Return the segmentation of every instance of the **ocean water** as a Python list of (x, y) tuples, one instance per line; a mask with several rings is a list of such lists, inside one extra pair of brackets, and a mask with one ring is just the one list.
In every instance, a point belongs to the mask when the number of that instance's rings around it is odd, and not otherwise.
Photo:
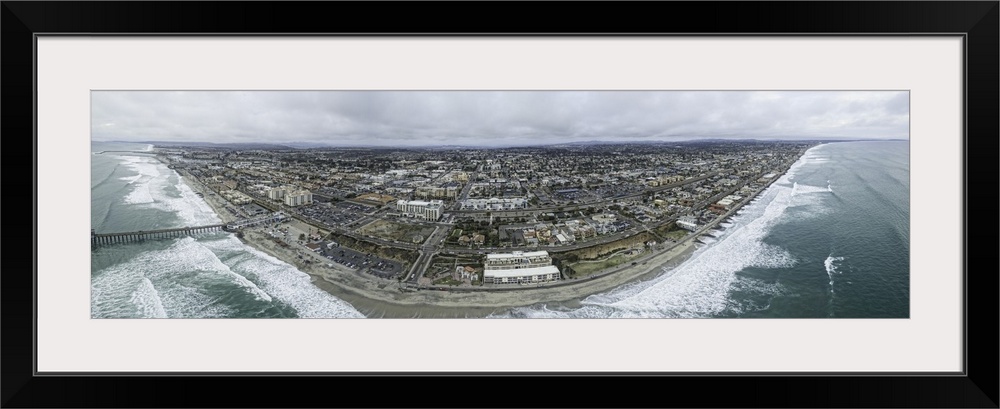
[(636, 282), (583, 299), (577, 308), (542, 304), (499, 313), (493, 317), (554, 318), (716, 318), (909, 318), (909, 143), (904, 141), (827, 143), (810, 149), (783, 176), (737, 214), (722, 232), (715, 234), (684, 263), (649, 280)]
[[(293, 266), (243, 244), (231, 233), (218, 232), (196, 236), (98, 247), (92, 251), (91, 316), (97, 318), (356, 318), (364, 316), (349, 304), (318, 288), (310, 282), (310, 277)], [(91, 225), (98, 233), (135, 231), (213, 224), (221, 222), (209, 205), (186, 185), (177, 174), (149, 154), (92, 154)], [(92, 152), (115, 150), (141, 151), (150, 149), (151, 145), (139, 144), (94, 142)]]

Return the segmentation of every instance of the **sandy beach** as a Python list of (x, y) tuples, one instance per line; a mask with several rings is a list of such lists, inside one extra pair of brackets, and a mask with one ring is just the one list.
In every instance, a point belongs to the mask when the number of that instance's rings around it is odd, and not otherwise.
[[(314, 284), (337, 297), (345, 300), (369, 317), (401, 318), (416, 317), (481, 317), (500, 312), (512, 307), (527, 306), (540, 303), (567, 303), (572, 306), (589, 295), (610, 290), (632, 281), (651, 278), (668, 268), (678, 265), (695, 250), (694, 240), (687, 240), (667, 249), (637, 260), (637, 265), (626, 267), (619, 271), (590, 279), (571, 280), (573, 284), (535, 288), (509, 287), (491, 291), (455, 291), (425, 290), (404, 292), (400, 290), (396, 281), (377, 278), (336, 264), (332, 264), (297, 243), (289, 243), (289, 247), (282, 247), (275, 243), (269, 234), (259, 229), (245, 229), (241, 240), (248, 245), (285, 262), (312, 276)], [(183, 174), (182, 178), (194, 191), (202, 193), (205, 200), (225, 223), (235, 218), (226, 211), (224, 200), (199, 182)], [(303, 261), (309, 258), (313, 259), (310, 264)]]
[[(413, 292), (401, 292), (396, 281), (380, 279), (340, 267), (336, 264), (328, 268), (323, 259), (307, 251), (293, 247), (283, 248), (273, 243), (267, 235), (257, 230), (244, 233), (244, 241), (250, 246), (296, 266), (299, 270), (312, 275), (317, 286), (350, 303), (367, 316), (392, 318), (415, 317), (479, 317), (503, 311), (511, 307), (526, 306), (541, 303), (564, 303), (575, 304), (587, 296), (612, 289), (633, 281), (650, 278), (670, 267), (678, 265), (694, 251), (695, 245), (690, 241), (682, 243), (671, 249), (654, 255), (645, 261), (615, 273), (592, 279), (580, 280), (569, 285), (533, 288), (514, 287), (505, 291), (454, 291), (424, 290)], [(307, 264), (298, 259), (299, 254), (313, 258), (318, 262)]]

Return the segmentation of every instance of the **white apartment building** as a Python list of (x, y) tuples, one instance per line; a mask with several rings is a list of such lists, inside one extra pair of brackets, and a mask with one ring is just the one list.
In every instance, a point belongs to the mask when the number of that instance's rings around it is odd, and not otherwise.
[(274, 188), (270, 189), (267, 193), (270, 200), (280, 201), (283, 200), (286, 192), (286, 188), (280, 187), (278, 188)]
[(676, 221), (676, 225), (686, 230), (693, 231), (697, 231), (698, 227), (697, 219), (692, 216), (685, 216), (680, 218)]
[(524, 252), (517, 251), (510, 253), (503, 253), (487, 254), (484, 266), (484, 283), (505, 284), (537, 283), (560, 280), (560, 273), (557, 267), (551, 265), (552, 260), (547, 251)]
[(220, 192), (224, 198), (230, 202), (236, 205), (243, 205), (248, 204), (253, 202), (252, 198), (243, 193), (236, 190), (225, 190)]
[(299, 190), (297, 191), (291, 191), (286, 193), (284, 197), (284, 201), (285, 205), (292, 206), (298, 206), (312, 204), (312, 194), (307, 190)]
[(443, 201), (439, 200), (424, 201), (420, 200), (398, 200), (396, 207), (397, 211), (406, 216), (419, 218), (429, 220), (439, 220), (442, 215)]
[(522, 209), (527, 208), (528, 204), (527, 200), (523, 198), (490, 198), (488, 199), (468, 199), (461, 202), (461, 209), (466, 210), (499, 210)]
[(415, 196), (423, 198), (443, 197), (454, 198), (457, 196), (458, 191), (457, 187), (451, 186), (444, 187), (426, 186), (416, 187)]

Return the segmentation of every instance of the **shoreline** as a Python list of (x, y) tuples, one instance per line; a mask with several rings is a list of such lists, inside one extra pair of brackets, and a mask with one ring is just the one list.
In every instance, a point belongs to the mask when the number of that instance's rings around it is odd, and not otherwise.
[(516, 288), (506, 291), (489, 291), (459, 292), (428, 290), (413, 292), (400, 292), (396, 282), (363, 275), (363, 273), (315, 263), (305, 264), (298, 259), (299, 254), (321, 260), (318, 256), (293, 247), (282, 248), (271, 242), (265, 234), (258, 231), (246, 231), (241, 241), (253, 248), (291, 265), (312, 277), (312, 282), (320, 288), (349, 303), (368, 317), (399, 318), (422, 317), (444, 318), (451, 317), (482, 317), (514, 308), (540, 304), (577, 303), (588, 296), (613, 289), (628, 283), (652, 278), (668, 269), (674, 268), (690, 257), (697, 247), (693, 242), (682, 243), (670, 250), (656, 254), (642, 264), (630, 267), (622, 271), (595, 279), (563, 286), (526, 289)]
[[(246, 229), (240, 241), (247, 245), (284, 262), (311, 276), (314, 284), (333, 295), (346, 301), (367, 316), (399, 317), (424, 316), (421, 312), (433, 310), (457, 317), (466, 315), (485, 316), (492, 312), (542, 303), (555, 303), (579, 301), (590, 295), (609, 290), (639, 279), (649, 278), (662, 271), (661, 265), (677, 266), (696, 249), (692, 239), (681, 242), (642, 261), (637, 266), (629, 266), (619, 271), (575, 283), (537, 288), (501, 288), (491, 291), (456, 291), (422, 290), (414, 292), (400, 292), (397, 282), (364, 275), (359, 272), (338, 267), (327, 267), (325, 260), (295, 243), (290, 243), (288, 248), (282, 248), (273, 243), (267, 235), (257, 229)], [(183, 181), (195, 191), (203, 193), (202, 197), (225, 223), (234, 219), (225, 210), (220, 197), (207, 194), (211, 191), (191, 177), (177, 172)], [(306, 264), (297, 257), (301, 254), (314, 259), (317, 263)]]
[[(589, 278), (577, 280), (566, 280), (558, 285), (529, 288), (516, 287), (474, 291), (447, 291), (427, 289), (409, 292), (400, 291), (397, 281), (377, 278), (333, 264), (298, 244), (293, 242), (286, 248), (278, 247), (267, 234), (257, 228), (245, 229), (239, 241), (261, 252), (284, 262), (309, 275), (315, 286), (348, 303), (368, 318), (480, 318), (512, 309), (540, 304), (578, 306), (580, 301), (591, 295), (608, 291), (626, 284), (653, 279), (661, 273), (676, 268), (690, 257), (698, 247), (695, 242), (711, 226), (716, 226), (770, 187), (781, 176), (777, 176), (766, 185), (698, 232), (694, 232), (668, 248), (636, 261), (637, 265), (627, 266)], [(225, 224), (234, 220), (220, 201), (224, 200), (192, 177), (175, 171), (192, 190), (202, 193), (202, 197)], [(806, 153), (807, 148), (778, 175), (784, 174)], [(305, 263), (305, 258), (310, 258), (315, 262)]]

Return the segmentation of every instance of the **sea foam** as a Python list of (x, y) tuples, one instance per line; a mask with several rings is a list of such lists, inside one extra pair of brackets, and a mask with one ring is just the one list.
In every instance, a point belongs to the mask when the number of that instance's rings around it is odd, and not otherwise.
[(592, 295), (581, 301), (582, 308), (568, 310), (554, 309), (544, 305), (518, 308), (500, 316), (536, 318), (620, 318), (643, 317), (661, 318), (678, 317), (705, 317), (716, 316), (726, 312), (738, 314), (767, 307), (767, 305), (735, 305), (728, 299), (733, 290), (773, 295), (782, 292), (781, 285), (737, 276), (738, 272), (750, 267), (767, 268), (791, 267), (796, 261), (785, 249), (762, 242), (775, 225), (781, 223), (786, 209), (794, 203), (793, 194), (798, 186), (789, 180), (808, 160), (802, 157), (783, 176), (759, 195), (759, 199), (748, 205), (732, 221), (734, 226), (718, 241), (695, 251), (689, 259), (672, 270), (664, 269), (664, 274), (648, 281), (631, 283), (604, 293)]
[(226, 261), (233, 269), (253, 278), (263, 289), (277, 299), (293, 307), (301, 318), (364, 318), (362, 314), (346, 302), (337, 298), (316, 286), (312, 283), (309, 275), (298, 270), (293, 266), (258, 250), (248, 247), (233, 236), (228, 236), (222, 239), (203, 242), (205, 246), (217, 253), (231, 255)]
[(833, 277), (835, 273), (839, 274), (837, 267), (834, 263), (839, 261), (843, 261), (845, 257), (833, 257), (831, 253), (830, 257), (829, 255), (824, 262), (825, 269), (829, 278), (829, 283), (831, 287), (831, 292), (834, 291), (832, 287), (834, 283)]
[(158, 292), (148, 278), (143, 277), (136, 289), (131, 295), (130, 300), (133, 304), (137, 306), (143, 317), (162, 318), (167, 318), (167, 314), (163, 306)]
[[(125, 204), (138, 205), (146, 205), (159, 210), (176, 214), (183, 226), (194, 226), (221, 223), (220, 219), (203, 198), (197, 196), (193, 190), (182, 181), (180, 177), (153, 158), (134, 156), (125, 156), (122, 161), (126, 166), (140, 175), (130, 177), (133, 190), (124, 198)], [(179, 197), (166, 193), (169, 187), (175, 188), (179, 193)]]
[[(203, 290), (208, 287), (229, 286), (244, 291), (259, 301), (266, 303), (271, 301), (271, 296), (243, 276), (234, 272), (217, 258), (210, 250), (190, 237), (178, 239), (166, 249), (157, 251), (146, 251), (127, 261), (95, 273), (92, 282), (92, 295), (95, 317), (180, 317), (199, 318), (232, 316), (233, 309), (221, 302), (219, 296)], [(102, 308), (106, 305), (122, 304), (125, 299), (136, 307), (134, 312)]]

